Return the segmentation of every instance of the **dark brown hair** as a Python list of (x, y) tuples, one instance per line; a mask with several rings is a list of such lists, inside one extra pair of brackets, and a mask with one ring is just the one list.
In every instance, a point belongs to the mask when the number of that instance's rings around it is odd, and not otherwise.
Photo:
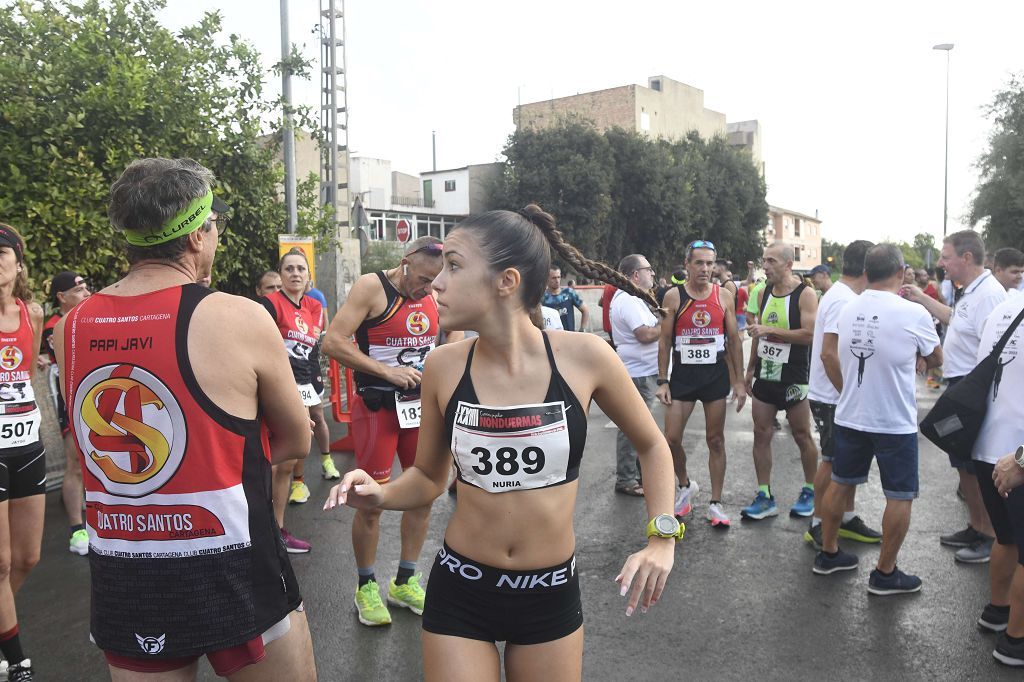
[(551, 249), (555, 251), (561, 259), (585, 277), (602, 281), (644, 300), (651, 309), (664, 316), (653, 295), (636, 287), (625, 275), (603, 263), (586, 258), (573, 246), (564, 240), (562, 233), (557, 229), (554, 218), (535, 204), (531, 204), (516, 212), (497, 210), (471, 216), (457, 225), (455, 229), (467, 229), (477, 234), (477, 241), (491, 268), (496, 271), (511, 268), (518, 270), (521, 276), (521, 298), (526, 308), (531, 311), (540, 305), (551, 267)]
[(20, 266), (20, 270), (16, 275), (12, 295), (26, 303), (33, 301), (33, 294), (28, 284), (27, 266), (24, 261), (25, 244), (24, 239), (16, 229), (9, 225), (0, 222), (0, 226), (10, 231), (17, 238), (20, 243), (20, 249), (15, 250), (15, 254), (18, 258), (18, 263)]

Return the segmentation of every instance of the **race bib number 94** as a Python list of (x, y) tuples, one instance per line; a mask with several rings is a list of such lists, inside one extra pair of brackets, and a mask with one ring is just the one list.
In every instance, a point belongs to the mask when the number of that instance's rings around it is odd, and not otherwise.
[(563, 402), (505, 407), (484, 406), (459, 401), (452, 435), (451, 448), (462, 478), (469, 483), (490, 492), (541, 488), (563, 482), (566, 477), (570, 446)]

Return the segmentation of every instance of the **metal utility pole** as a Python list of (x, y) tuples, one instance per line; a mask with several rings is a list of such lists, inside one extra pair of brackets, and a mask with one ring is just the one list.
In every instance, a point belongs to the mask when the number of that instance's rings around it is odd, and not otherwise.
[(339, 227), (347, 228), (350, 224), (350, 204), (348, 179), (349, 175), (348, 122), (347, 91), (345, 60), (345, 31), (344, 0), (321, 0), (321, 61), (322, 65), (321, 114), (321, 124), (325, 138), (325, 153), (322, 164), (321, 181), (324, 202), (332, 205), (335, 212), (335, 219)]
[(285, 202), (287, 209), (287, 232), (291, 234), (297, 230), (297, 207), (294, 130), (292, 121), (291, 74), (291, 69), (288, 62), (290, 55), (290, 49), (288, 15), (288, 0), (280, 0), (282, 71), (283, 128), (282, 132), (285, 173)]
[(432, 170), (436, 172), (437, 168), (436, 155), (436, 131), (432, 131)]
[(949, 94), (950, 72), (950, 53), (955, 44), (947, 43), (933, 46), (934, 50), (945, 51), (947, 55), (946, 86), (945, 138), (944, 184), (943, 237), (947, 236), (948, 211), (948, 152), (949, 130)]

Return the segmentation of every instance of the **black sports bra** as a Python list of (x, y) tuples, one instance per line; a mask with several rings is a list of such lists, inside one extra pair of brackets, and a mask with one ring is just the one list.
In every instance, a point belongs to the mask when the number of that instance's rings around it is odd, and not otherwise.
[(471, 379), (471, 367), (476, 343), (469, 349), (465, 370), (445, 409), (445, 426), (460, 482), (494, 493), (555, 486), (576, 480), (586, 442), (587, 419), (581, 404), (558, 371), (547, 334), (542, 332), (551, 371), (550, 383), (542, 403), (526, 405), (503, 406), (481, 405)]

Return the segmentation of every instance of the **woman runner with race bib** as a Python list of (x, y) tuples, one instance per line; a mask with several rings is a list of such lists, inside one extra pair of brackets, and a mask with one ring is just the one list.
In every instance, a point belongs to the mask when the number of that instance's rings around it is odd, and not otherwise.
[(357, 508), (411, 509), (425, 505), (445, 491), (453, 455), (458, 475), (458, 503), (430, 575), (423, 617), (424, 676), (428, 680), (500, 680), (502, 663), (495, 642), (506, 641), (504, 667), (507, 680), (578, 680), (582, 677), (583, 623), (572, 520), (590, 403), (593, 399), (635, 445), (643, 468), (648, 515), (647, 546), (629, 557), (615, 579), (628, 602), (625, 614), (646, 610), (659, 599), (673, 563), (675, 541), (684, 531), (672, 515), (672, 467), (667, 443), (619, 359), (605, 341), (593, 335), (538, 329), (529, 316), (540, 304), (550, 266), (551, 249), (584, 276), (605, 281), (657, 307), (655, 299), (608, 266), (587, 260), (561, 237), (552, 217), (533, 204), (518, 212), (494, 211), (467, 218), (450, 233), (444, 245), (444, 268), (433, 282), (442, 329), (474, 330), (480, 337), (438, 348), (428, 356), (423, 374), (420, 434), (415, 466), (383, 488), (361, 469), (350, 472), (331, 491), (325, 510), (344, 504)]

